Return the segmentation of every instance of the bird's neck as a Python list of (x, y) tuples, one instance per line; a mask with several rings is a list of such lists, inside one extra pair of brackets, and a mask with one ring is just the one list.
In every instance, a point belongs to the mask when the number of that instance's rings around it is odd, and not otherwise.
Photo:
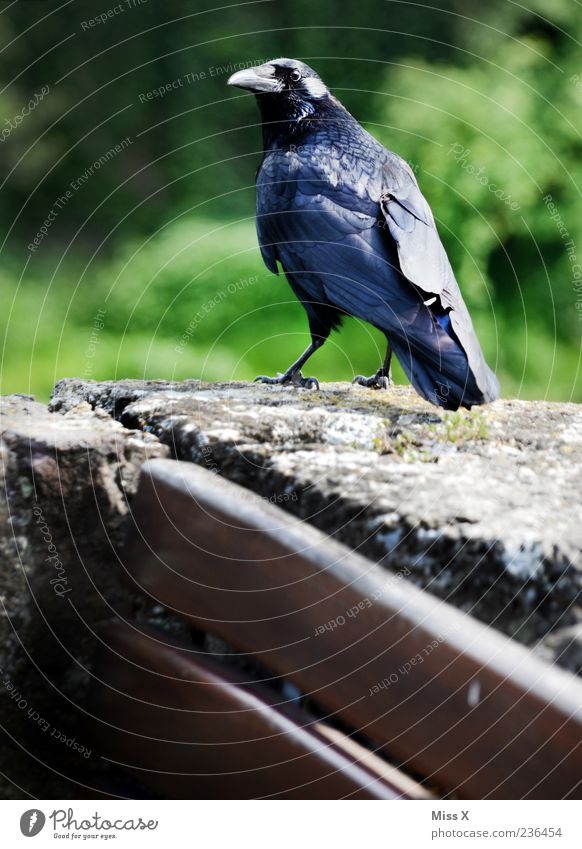
[[(284, 146), (296, 140), (300, 136), (325, 122), (340, 118), (337, 107), (339, 103), (330, 97), (317, 101), (288, 98), (284, 100), (277, 96), (264, 95), (257, 98), (262, 120), (263, 149), (266, 151), (274, 147)], [(340, 105), (340, 110), (345, 113), (344, 109)]]

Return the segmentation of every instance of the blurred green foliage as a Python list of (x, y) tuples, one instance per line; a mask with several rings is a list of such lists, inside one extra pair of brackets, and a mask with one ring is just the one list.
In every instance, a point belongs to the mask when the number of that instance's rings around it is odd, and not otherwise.
[[(254, 233), (254, 174), (261, 153), (258, 117), (253, 99), (224, 86), (232, 64), (291, 54), (313, 65), (362, 124), (411, 163), (433, 210), (489, 361), (497, 368), (505, 395), (582, 400), (579, 372), (582, 293), (576, 287), (572, 266), (582, 261), (581, 196), (582, 20), (570, 0), (531, 1), (528, 8), (501, 0), (483, 6), (475, 0), (431, 6), (368, 0), (338, 8), (332, 1), (252, 2), (212, 11), (210, 4), (128, 0), (122, 11), (106, 17), (115, 4), (77, 0), (58, 10), (41, 3), (18, 2), (1, 15), (0, 106), (12, 119), (44, 84), (51, 91), (0, 143), (2, 261), (1, 267), (2, 392), (31, 392), (46, 398), (54, 382), (62, 376), (239, 379), (283, 369), (307, 343), (307, 321), (286, 283), (264, 269)], [(308, 369), (323, 379), (344, 379), (376, 369), (383, 342), (368, 326), (350, 320), (314, 357)], [(53, 218), (33, 252), (28, 248), (53, 209)], [(103, 13), (107, 20), (91, 26), (87, 23)], [(171, 84), (161, 97), (150, 93)], [(125, 138), (123, 150), (110, 154)]]

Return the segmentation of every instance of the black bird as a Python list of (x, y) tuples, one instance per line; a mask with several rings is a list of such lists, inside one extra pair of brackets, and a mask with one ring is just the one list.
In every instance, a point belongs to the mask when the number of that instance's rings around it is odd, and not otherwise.
[(471, 320), (436, 228), (433, 215), (408, 164), (373, 138), (330, 92), (316, 72), (300, 61), (281, 58), (233, 74), (227, 83), (255, 93), (262, 118), (263, 158), (256, 174), (258, 239), (265, 264), (276, 275), (279, 261), (292, 288), (307, 312), (312, 343), (282, 375), (256, 378), (265, 383), (292, 383), (308, 387), (319, 387), (316, 378), (304, 378), (300, 370), (347, 314), (368, 322), (385, 333), (388, 345), (384, 362), (372, 378), (356, 377), (354, 382), (377, 389), (390, 385), (390, 360), (394, 351), (416, 391), (433, 404), (450, 410), (491, 402), (499, 396), (499, 383), (485, 362)]

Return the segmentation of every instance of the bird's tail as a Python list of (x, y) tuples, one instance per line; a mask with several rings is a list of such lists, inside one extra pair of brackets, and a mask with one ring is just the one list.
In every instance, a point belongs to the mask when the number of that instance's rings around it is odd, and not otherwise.
[(421, 333), (415, 333), (414, 325), (407, 327), (406, 333), (389, 336), (392, 348), (411, 383), (419, 394), (431, 403), (447, 410), (455, 410), (462, 406), (468, 408), (496, 400), (499, 396), (499, 384), (496, 377), (486, 364), (475, 337), (474, 341), (477, 346), (478, 356), (478, 368), (472, 368), (465, 352), (450, 326), (450, 322), (445, 323), (440, 321), (431, 321), (432, 329), (428, 334), (425, 325)]

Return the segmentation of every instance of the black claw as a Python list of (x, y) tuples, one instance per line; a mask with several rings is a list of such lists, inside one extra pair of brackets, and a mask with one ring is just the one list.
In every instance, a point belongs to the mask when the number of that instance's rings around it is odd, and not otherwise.
[(376, 390), (384, 389), (385, 390), (389, 389), (392, 382), (390, 377), (378, 373), (370, 377), (367, 377), (360, 375), (355, 376), (352, 383)]
[(271, 377), (262, 375), (256, 377), (253, 382), (259, 382), (270, 385), (283, 385), (287, 383), (291, 383), (299, 388), (314, 389), (319, 390), (320, 386), (317, 378), (313, 377), (304, 378), (301, 371), (291, 373), (279, 374), (275, 377)]
[(311, 376), (306, 378), (302, 375), (301, 371), (296, 371), (298, 372), (293, 373), (290, 378), (295, 386), (302, 388), (311, 389), (315, 389), (320, 390), (319, 382), (316, 377)]
[(316, 377), (311, 376), (311, 377), (301, 379), (300, 384), (303, 388), (310, 389), (320, 390), (320, 386), (319, 382)]

